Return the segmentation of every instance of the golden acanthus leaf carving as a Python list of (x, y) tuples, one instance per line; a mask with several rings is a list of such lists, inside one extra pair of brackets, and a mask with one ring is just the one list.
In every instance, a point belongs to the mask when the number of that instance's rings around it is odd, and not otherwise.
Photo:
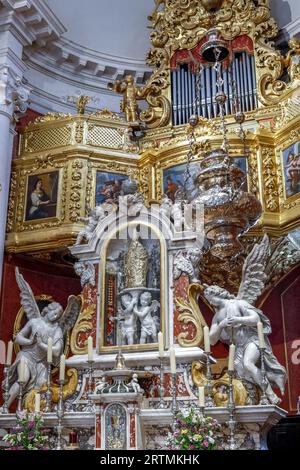
[(33, 122), (28, 125), (35, 124), (49, 122), (55, 121), (63, 119), (72, 117), (72, 116), (69, 112), (68, 114), (62, 113), (47, 113), (46, 115), (40, 116), (36, 118), (35, 118)]
[[(87, 307), (81, 309), (80, 313), (71, 333), (70, 344), (71, 352), (75, 355), (82, 355), (87, 353), (87, 340), (83, 346), (80, 346), (77, 341), (79, 333), (84, 333), (92, 329), (92, 319), (95, 312), (95, 308), (94, 305), (90, 305)], [(83, 296), (80, 296), (82, 300), (82, 306), (83, 304)]]
[[(217, 407), (226, 407), (228, 403), (228, 397), (229, 377), (227, 372), (217, 379), (212, 379), (212, 397)], [(248, 393), (245, 387), (241, 381), (237, 379), (233, 379), (233, 387), (234, 401), (236, 406), (243, 406), (247, 405), (248, 399)], [(192, 379), (194, 384), (198, 387), (206, 386), (207, 382), (205, 370), (205, 366), (201, 363), (197, 361), (192, 363)]]
[(195, 284), (191, 284), (188, 289), (188, 302), (182, 298), (176, 298), (176, 306), (180, 313), (178, 316), (178, 321), (184, 324), (184, 325), (191, 324), (195, 327), (195, 332), (194, 336), (190, 339), (188, 339), (189, 333), (186, 331), (179, 333), (177, 339), (180, 346), (185, 347), (189, 347), (200, 346), (203, 342), (204, 337), (203, 334), (203, 327), (206, 326), (206, 322), (202, 314), (197, 301), (199, 294), (203, 292), (202, 286)]

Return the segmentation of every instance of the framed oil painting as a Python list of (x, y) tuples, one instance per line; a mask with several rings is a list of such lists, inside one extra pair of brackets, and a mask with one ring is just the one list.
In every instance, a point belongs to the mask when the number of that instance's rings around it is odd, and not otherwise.
[(59, 185), (59, 170), (50, 172), (33, 175), (28, 176), (27, 185), (25, 221), (34, 221), (49, 218), (57, 217), (58, 183)]
[(123, 181), (128, 179), (128, 176), (124, 174), (110, 173), (109, 172), (97, 171), (96, 174), (96, 185), (95, 204), (97, 205), (109, 200), (117, 201), (121, 191)]
[[(176, 191), (183, 187), (185, 178), (185, 164), (181, 164), (169, 168), (164, 170), (163, 175), (163, 191), (174, 203)], [(199, 163), (195, 162), (196, 163), (191, 164), (191, 177), (188, 182), (188, 192), (192, 200), (197, 196), (198, 189), (196, 184), (195, 179), (200, 169)], [(243, 156), (233, 158), (234, 164), (238, 167), (247, 175), (247, 158)], [(247, 188), (247, 178), (243, 187), (246, 192)]]
[(284, 150), (282, 155), (284, 174), (285, 197), (288, 198), (297, 194), (300, 192), (300, 141), (296, 142), (298, 143), (293, 144)]

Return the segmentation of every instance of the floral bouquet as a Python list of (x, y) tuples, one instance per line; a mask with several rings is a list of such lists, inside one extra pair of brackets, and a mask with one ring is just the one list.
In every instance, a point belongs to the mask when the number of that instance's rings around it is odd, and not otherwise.
[(198, 410), (192, 407), (191, 409), (182, 411), (177, 417), (174, 428), (175, 428), (174, 432), (168, 436), (168, 447), (173, 450), (217, 450), (219, 445), (217, 434), (220, 430), (220, 426), (217, 420), (210, 417), (205, 417), (200, 415)]
[(3, 440), (10, 444), (7, 450), (48, 450), (46, 443), (48, 437), (44, 435), (42, 429), (43, 423), (43, 419), (41, 415), (36, 413), (30, 413), (27, 411), (17, 412), (17, 423), (15, 427), (11, 429), (11, 433), (4, 436)]

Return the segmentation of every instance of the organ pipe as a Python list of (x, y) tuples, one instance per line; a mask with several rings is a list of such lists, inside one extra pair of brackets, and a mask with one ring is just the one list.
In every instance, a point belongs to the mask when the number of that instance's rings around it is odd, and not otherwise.
[[(175, 126), (184, 124), (188, 122), (190, 116), (195, 113), (209, 119), (217, 117), (219, 109), (215, 99), (217, 91), (216, 81), (217, 81), (216, 71), (212, 65), (207, 64), (202, 67), (200, 85), (198, 91), (196, 88), (198, 74), (192, 73), (187, 65), (182, 65), (171, 74), (172, 82), (172, 93), (173, 123)], [(237, 102), (240, 103), (240, 110), (244, 112), (251, 111), (257, 107), (257, 91), (255, 67), (255, 61), (254, 56), (244, 52), (234, 54), (230, 67), (223, 69), (221, 73), (224, 81), (224, 91), (228, 98), (225, 105), (226, 116), (236, 112), (234, 100), (233, 83)], [(196, 93), (198, 93), (198, 110), (195, 104)]]

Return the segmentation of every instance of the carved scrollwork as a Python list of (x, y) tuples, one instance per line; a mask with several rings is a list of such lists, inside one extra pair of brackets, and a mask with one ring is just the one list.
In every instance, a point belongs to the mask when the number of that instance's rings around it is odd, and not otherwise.
[(149, 90), (147, 98), (150, 108), (140, 117), (152, 127), (161, 126), (168, 116), (165, 112), (165, 119), (159, 120), (158, 115), (163, 116), (165, 110), (164, 105), (168, 95), (164, 91), (169, 85), (168, 73), (172, 56), (175, 51), (182, 49), (190, 49), (196, 46), (212, 26), (221, 31), (223, 38), (230, 41), (239, 36), (246, 35), (253, 39), (254, 43), (257, 71), (259, 100), (265, 105), (276, 104), (288, 86), (280, 80), (283, 72), (284, 64), (281, 54), (276, 50), (272, 41), (278, 33), (278, 26), (270, 14), (269, 0), (227, 0), (219, 10), (213, 15), (206, 10), (202, 2), (197, 0), (167, 0), (163, 2), (159, 2), (160, 8), (156, 8), (148, 18), (152, 24), (153, 31), (150, 36), (152, 46), (147, 56), (147, 64), (154, 68), (154, 72), (144, 90)]
[[(69, 398), (73, 396), (76, 391), (77, 386), (78, 382), (78, 373), (76, 369), (68, 369), (66, 372), (66, 382), (63, 387), (63, 400), (67, 400)], [(38, 393), (42, 394), (46, 393), (47, 389), (47, 385), (45, 384), (39, 389), (32, 389), (27, 395), (25, 399), (24, 406), (28, 411), (33, 412), (35, 409), (35, 395)], [(52, 382), (51, 388), (52, 396), (52, 401), (57, 404), (59, 400), (59, 385)], [(45, 407), (46, 401), (42, 399), (41, 402), (41, 410), (43, 411)]]
[(180, 313), (177, 320), (185, 325), (190, 324), (194, 325), (195, 331), (194, 336), (190, 339), (188, 339), (189, 333), (186, 331), (182, 331), (177, 337), (179, 345), (183, 347), (189, 347), (200, 346), (203, 342), (203, 327), (206, 326), (206, 322), (202, 314), (197, 301), (197, 298), (200, 293), (202, 293), (202, 286), (195, 284), (190, 284), (188, 291), (188, 302), (181, 298), (176, 298), (176, 306)]
[[(82, 355), (87, 353), (87, 340), (81, 344), (78, 343), (78, 336), (80, 333), (84, 333), (92, 329), (92, 320), (95, 310), (94, 305), (90, 305), (86, 307), (82, 307), (75, 325), (72, 331), (70, 341), (70, 345), (71, 351), (74, 355), (77, 354)], [(83, 296), (82, 299), (82, 306), (83, 304)]]
[[(68, 175), (67, 167), (68, 163), (64, 161), (54, 161), (51, 156), (47, 154), (48, 155), (42, 155), (36, 158), (30, 167), (25, 168), (20, 171), (18, 177), (19, 178), (17, 199), (16, 210), (16, 220), (15, 218), (16, 231), (23, 232), (28, 232), (33, 230), (37, 230), (53, 228), (61, 226), (65, 219), (66, 199), (67, 195)], [(45, 221), (26, 221), (24, 215), (25, 213), (27, 192), (27, 178), (32, 175), (38, 174), (39, 170), (46, 170), (47, 168), (51, 168), (60, 170), (60, 198), (58, 206), (57, 216), (51, 219), (45, 219)]]
[(70, 200), (69, 213), (69, 217), (72, 222), (77, 222), (80, 216), (81, 206), (81, 191), (83, 187), (82, 177), (83, 179), (82, 170), (84, 165), (82, 161), (77, 160), (72, 163), (71, 188)]

